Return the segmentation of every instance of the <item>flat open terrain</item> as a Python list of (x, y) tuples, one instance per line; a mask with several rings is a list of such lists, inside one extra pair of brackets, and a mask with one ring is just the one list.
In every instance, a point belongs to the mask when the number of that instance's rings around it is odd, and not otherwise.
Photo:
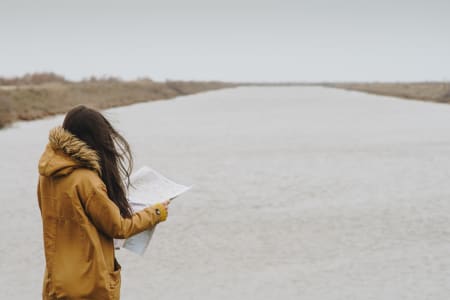
[(327, 84), (327, 86), (350, 90), (352, 90), (387, 96), (393, 96), (408, 99), (412, 99), (444, 103), (450, 103), (450, 82), (417, 82), (411, 83), (403, 82), (405, 83), (385, 82), (371, 82), (367, 83), (339, 83)]
[[(172, 203), (169, 221), (158, 226), (147, 254), (142, 258), (122, 249), (117, 254), (123, 268), (122, 296), (125, 300), (154, 299), (321, 299), (446, 300), (450, 294), (450, 154), (450, 105), (396, 99), (321, 87), (241, 87), (177, 98), (173, 100), (144, 103), (106, 110), (107, 114), (130, 141), (136, 155), (136, 166), (149, 165), (174, 180), (195, 186), (192, 190)], [(36, 198), (37, 162), (45, 146), (49, 129), (61, 123), (62, 115), (36, 121), (16, 123), (0, 132), (0, 186), (1, 190), (0, 233), (2, 240), (0, 248), (1, 294), (4, 299), (39, 299), (44, 263), (41, 234), (41, 222)]]
[(147, 79), (124, 81), (116, 78), (94, 79), (77, 82), (66, 81), (63, 77), (50, 73), (28, 75), (18, 78), (6, 80), (0, 77), (0, 128), (18, 120), (32, 120), (66, 112), (76, 105), (85, 104), (98, 109), (102, 109), (126, 105), (153, 100), (160, 100), (233, 86), (232, 84), (212, 81), (207, 82), (193, 81), (173, 81), (157, 82)]

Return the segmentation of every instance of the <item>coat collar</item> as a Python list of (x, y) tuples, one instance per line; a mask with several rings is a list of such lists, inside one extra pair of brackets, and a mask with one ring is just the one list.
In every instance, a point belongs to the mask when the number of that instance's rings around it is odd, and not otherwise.
[[(51, 148), (53, 155), (50, 155), (52, 159), (47, 155), (49, 162), (52, 161), (49, 165), (48, 162), (46, 167), (50, 165), (57, 167), (56, 165), (61, 164), (60, 168), (69, 167), (73, 168), (80, 167), (85, 167), (96, 171), (101, 176), (101, 172), (100, 159), (96, 151), (88, 146), (85, 142), (78, 138), (70, 132), (59, 126), (58, 126), (50, 130), (49, 137), (49, 144), (47, 148)], [(64, 163), (62, 163), (62, 158), (56, 159), (56, 156), (61, 155), (61, 152), (70, 158)], [(67, 163), (72, 160), (71, 164)], [(57, 163), (56, 161), (61, 162), (61, 163)]]

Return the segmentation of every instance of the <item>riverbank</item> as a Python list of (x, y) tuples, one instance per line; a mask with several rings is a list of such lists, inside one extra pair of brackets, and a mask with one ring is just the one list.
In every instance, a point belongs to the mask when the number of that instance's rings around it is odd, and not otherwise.
[(97, 78), (93, 77), (77, 82), (68, 80), (60, 75), (52, 73), (35, 73), (13, 78), (0, 78), (0, 128), (19, 120), (33, 120), (52, 115), (64, 113), (75, 105), (85, 104), (98, 109), (103, 109), (156, 100), (160, 100), (207, 91), (239, 86), (272, 86), (276, 87), (289, 86), (321, 86), (401, 98), (444, 103), (450, 103), (450, 82), (416, 82), (412, 83), (378, 82), (357, 83), (351, 82), (343, 83), (269, 82), (257, 83), (253, 82), (237, 83), (230, 83), (215, 81), (169, 81), (159, 82), (146, 78), (130, 81), (126, 81), (112, 77)]
[(323, 86), (356, 91), (364, 92), (372, 94), (397, 97), (407, 99), (411, 99), (435, 102), (444, 103), (450, 103), (450, 82), (432, 82), (396, 83), (394, 82), (390, 83), (384, 82), (382, 83), (375, 82), (371, 83), (333, 83), (319, 84)]
[(234, 84), (215, 81), (170, 81), (158, 82), (148, 79), (142, 79), (130, 81), (126, 81), (116, 78), (92, 78), (77, 82), (67, 80), (63, 77), (52, 73), (43, 73), (27, 75), (16, 78), (0, 78), (0, 128), (19, 120), (32, 120), (63, 113), (75, 105), (85, 104), (98, 109), (103, 109), (154, 100), (170, 99), (179, 96), (224, 88), (233, 87)]

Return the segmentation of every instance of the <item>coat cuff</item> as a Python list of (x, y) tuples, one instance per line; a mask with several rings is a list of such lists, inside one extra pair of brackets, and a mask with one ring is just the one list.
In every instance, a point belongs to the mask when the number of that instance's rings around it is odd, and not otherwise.
[[(162, 222), (166, 220), (167, 218), (168, 213), (164, 205), (160, 203), (156, 204), (153, 207), (155, 211), (155, 214), (158, 215), (159, 219), (159, 222)], [(159, 210), (159, 214), (158, 212)]]

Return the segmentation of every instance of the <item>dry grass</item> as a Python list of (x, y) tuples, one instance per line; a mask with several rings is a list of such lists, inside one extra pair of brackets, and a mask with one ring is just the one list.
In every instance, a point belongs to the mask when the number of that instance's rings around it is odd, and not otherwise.
[(0, 77), (0, 86), (12, 86), (21, 85), (40, 84), (52, 82), (68, 82), (63, 76), (50, 72), (44, 72), (42, 73), (29, 73), (19, 77), (11, 77), (7, 78), (3, 77)]
[(80, 104), (85, 104), (98, 109), (102, 109), (159, 99), (167, 99), (182, 95), (186, 95), (211, 90), (235, 86), (231, 83), (216, 82), (173, 81), (157, 82), (147, 79), (131, 81), (125, 81), (115, 78), (104, 78), (100, 79), (94, 78), (79, 82), (69, 82), (61, 76), (50, 73), (52, 76), (36, 76), (40, 74), (27, 75), (22, 78), (4, 79), (0, 78), (4, 85), (0, 87), (0, 128), (16, 120), (31, 120), (51, 115), (64, 113), (74, 106)]
[(7, 96), (2, 97), (1, 95), (0, 98), (0, 128), (4, 127), (6, 125), (16, 119), (15, 113), (14, 112), (12, 108), (12, 103), (11, 99)]
[(450, 103), (450, 82), (418, 82), (416, 83), (328, 83), (323, 85), (343, 89), (359, 91), (380, 95), (393, 96), (408, 99), (413, 99), (437, 102), (442, 103)]
[[(35, 73), (13, 78), (0, 78), (0, 128), (17, 120), (32, 120), (56, 114), (64, 113), (74, 106), (80, 104), (85, 104), (98, 109), (102, 109), (135, 103), (161, 99), (167, 99), (182, 95), (186, 95), (211, 90), (237, 86), (238, 84), (219, 82), (174, 81), (156, 82), (145, 78), (132, 81), (125, 81), (114, 77), (98, 78), (94, 77), (78, 82), (74, 82), (67, 80), (62, 76), (52, 73)], [(420, 83), (242, 83), (238, 85), (275, 86), (296, 85), (318, 85), (377, 94), (382, 95), (444, 103), (450, 103), (450, 82), (422, 82)]]

